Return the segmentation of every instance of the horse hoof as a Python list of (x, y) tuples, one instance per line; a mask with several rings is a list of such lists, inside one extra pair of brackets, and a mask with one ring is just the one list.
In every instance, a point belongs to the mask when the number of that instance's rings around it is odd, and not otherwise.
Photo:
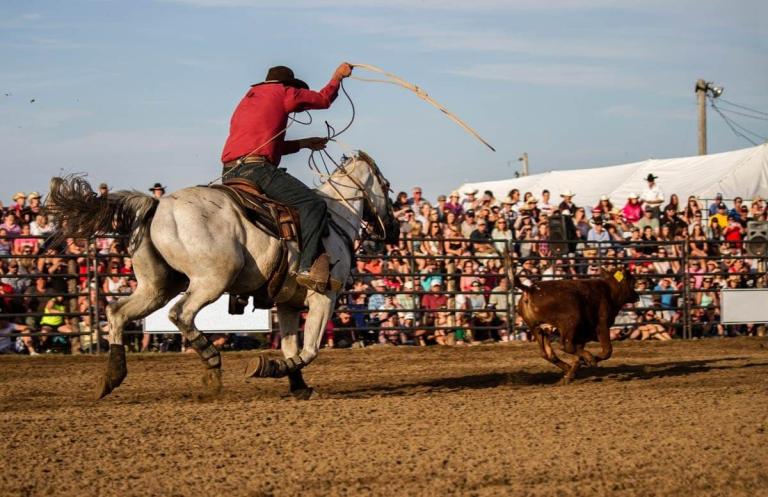
[(222, 374), (221, 369), (217, 368), (213, 368), (206, 371), (202, 378), (203, 385), (205, 389), (209, 392), (213, 394), (217, 394), (221, 392), (223, 386), (222, 383)]
[(111, 386), (109, 381), (106, 376), (101, 376), (97, 381), (95, 385), (94, 392), (94, 396), (95, 400), (99, 400), (103, 398), (109, 394), (113, 389)]
[(295, 399), (300, 400), (315, 400), (320, 398), (320, 394), (310, 387), (302, 389), (298, 389), (291, 392)]
[(268, 365), (269, 360), (262, 355), (260, 355), (255, 358), (250, 360), (246, 365), (244, 373), (245, 378), (258, 377), (263, 377)]
[(563, 377), (560, 381), (558, 385), (561, 386), (566, 386), (570, 384), (572, 380), (571, 379), (567, 377)]

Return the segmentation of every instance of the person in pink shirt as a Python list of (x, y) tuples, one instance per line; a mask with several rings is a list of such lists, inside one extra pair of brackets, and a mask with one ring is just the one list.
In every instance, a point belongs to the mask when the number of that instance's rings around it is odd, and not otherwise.
[(31, 253), (36, 254), (39, 252), (40, 244), (40, 239), (31, 236), (30, 231), (30, 227), (27, 223), (21, 226), (21, 232), (18, 237), (13, 240), (13, 254), (19, 255), (23, 253), (25, 247), (29, 247), (31, 249)]
[(642, 204), (639, 200), (639, 196), (633, 193), (629, 196), (626, 204), (622, 209), (622, 214), (628, 223), (633, 224), (637, 223), (641, 219), (643, 215), (643, 209)]

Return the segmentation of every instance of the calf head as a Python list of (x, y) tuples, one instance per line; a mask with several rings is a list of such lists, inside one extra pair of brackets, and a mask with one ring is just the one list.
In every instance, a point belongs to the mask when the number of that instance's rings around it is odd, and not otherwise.
[(604, 273), (614, 291), (615, 297), (617, 299), (617, 303), (621, 306), (628, 303), (634, 303), (639, 300), (639, 296), (635, 290), (635, 285), (636, 281), (634, 275), (627, 269), (623, 267), (612, 273)]

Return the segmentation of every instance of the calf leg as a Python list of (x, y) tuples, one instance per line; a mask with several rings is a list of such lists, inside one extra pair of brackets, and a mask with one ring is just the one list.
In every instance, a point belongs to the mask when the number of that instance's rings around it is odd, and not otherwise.
[(584, 351), (584, 344), (574, 344), (575, 353), (576, 357), (564, 376), (561, 382), (562, 385), (566, 385), (576, 378), (575, 377), (576, 373), (580, 366), (581, 362), (581, 356)]
[(610, 358), (612, 354), (612, 345), (610, 337), (610, 327), (608, 321), (608, 314), (607, 309), (601, 309), (600, 317), (597, 329), (597, 333), (601, 348), (601, 352), (594, 355), (595, 365), (599, 362)]
[(543, 358), (566, 372), (569, 368), (568, 364), (561, 360), (554, 352), (548, 334), (544, 332), (541, 327), (537, 327), (532, 331), (534, 336), (540, 347), (540, 352)]

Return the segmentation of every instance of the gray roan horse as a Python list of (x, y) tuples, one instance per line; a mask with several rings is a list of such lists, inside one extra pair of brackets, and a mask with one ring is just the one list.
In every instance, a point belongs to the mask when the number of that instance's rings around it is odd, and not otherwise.
[[(184, 294), (169, 311), (169, 317), (200, 356), (206, 368), (202, 383), (211, 393), (221, 390), (221, 360), (219, 352), (195, 326), (195, 316), (205, 306), (215, 301), (225, 292), (233, 294), (256, 294), (279, 264), (282, 247), (288, 246), (290, 267), (294, 268), (298, 253), (296, 243), (284, 243), (252, 224), (226, 193), (208, 187), (190, 187), (158, 199), (136, 191), (117, 191), (105, 198), (96, 196), (87, 182), (80, 177), (52, 178), (48, 202), (62, 227), (62, 236), (90, 236), (96, 233), (116, 232), (130, 236), (130, 252), (138, 285), (134, 293), (110, 304), (107, 310), (110, 348), (106, 373), (97, 385), (96, 396), (101, 399), (121, 384), (127, 374), (123, 330), (126, 322), (142, 318), (162, 307), (180, 292)], [(346, 281), (353, 263), (353, 241), (357, 239), (365, 222), (375, 227), (390, 241), (396, 241), (399, 231), (388, 196), (389, 184), (372, 159), (359, 152), (342, 164), (317, 190), (326, 199), (334, 226), (322, 241), (333, 262), (332, 276), (339, 281)], [(314, 391), (304, 383), (301, 370), (317, 356), (323, 332), (335, 306), (338, 290), (330, 288), (324, 293), (303, 290), (289, 274), (275, 301), (282, 338), (281, 346), (285, 359), (268, 359), (260, 355), (250, 362), (245, 373), (250, 376), (275, 377), (289, 376), (291, 392), (298, 398), (309, 398)], [(302, 350), (298, 351), (299, 312), (306, 306), (308, 310)]]

